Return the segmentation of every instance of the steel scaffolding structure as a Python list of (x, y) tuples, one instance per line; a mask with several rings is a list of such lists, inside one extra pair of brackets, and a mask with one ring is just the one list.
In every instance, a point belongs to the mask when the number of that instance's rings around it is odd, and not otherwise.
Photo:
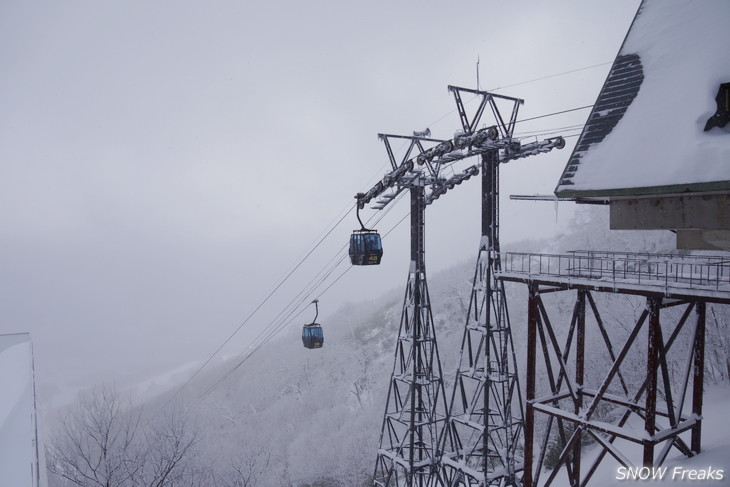
[(518, 485), (517, 473), (523, 468), (517, 452), (523, 427), (523, 419), (516, 363), (504, 285), (495, 278), (500, 269), (499, 247), (499, 159), (496, 151), (482, 155), (482, 236), (462, 342), (460, 359), (449, 409), (449, 421), (442, 435), (440, 477), (440, 485), (456, 486)]
[[(411, 262), (393, 368), (382, 426), (373, 484), (382, 487), (457, 485), (462, 472), (483, 471), (474, 475), (474, 479), (488, 475), (509, 479), (515, 477), (515, 449), (521, 429), (522, 418), (514, 416), (513, 409), (519, 410), (512, 400), (518, 390), (503, 288), (494, 281), (495, 270), (499, 269), (498, 250), (498, 164), (547, 152), (566, 145), (561, 136), (525, 144), (512, 138), (518, 109), (523, 100), (485, 92), (449, 86), (454, 95), (463, 128), (450, 140), (433, 139), (428, 130), (410, 136), (378, 134), (385, 144), (392, 170), (367, 192), (356, 195), (358, 210), (375, 199), (374, 209), (382, 210), (407, 188), (411, 194)], [(476, 411), (478, 404), (463, 406), (470, 414), (481, 415), (481, 419), (470, 418), (482, 435), (463, 435), (457, 423), (464, 418), (461, 412), (448, 421), (448, 433), (443, 433), (448, 415), (441, 369), (426, 282), (424, 250), (425, 207), (456, 186), (478, 174), (480, 165), (472, 165), (445, 178), (443, 170), (471, 156), (482, 156), (483, 181), (489, 181), (490, 189), (484, 199), (489, 209), (484, 213), (483, 234), (475, 286), (480, 289), (473, 299), (473, 308), (484, 340), (480, 348), (469, 348), (468, 354), (478, 358), (480, 373), (460, 376), (462, 383), (473, 382), (477, 397), (489, 405)], [(403, 160), (397, 162), (391, 146), (392, 138), (410, 141)], [(464, 92), (480, 99), (475, 115), (468, 117), (461, 96)], [(478, 129), (482, 115), (488, 107), (491, 111), (497, 124)], [(509, 106), (510, 116), (506, 120), (501, 116), (499, 104)], [(456, 446), (471, 450), (467, 459), (460, 459)], [(452, 465), (444, 467), (441, 454), (445, 452)], [(456, 464), (456, 474), (449, 469)]]
[[(501, 158), (498, 151), (494, 150), (482, 154), (482, 185), (481, 240), (460, 354), (460, 363), (457, 370), (450, 404), (448, 421), (442, 435), (438, 484), (450, 487), (499, 485), (503, 486), (518, 485), (522, 463), (518, 453), (523, 425), (523, 418), (515, 355), (504, 285), (495, 278), (501, 269), (499, 235), (499, 165), (509, 158)], [(501, 135), (511, 141), (521, 99), (504, 98), (512, 114), (506, 123), (495, 103), (490, 105)], [(471, 130), (475, 123), (466, 116), (461, 98), (461, 92), (476, 92), (455, 88), (454, 92), (464, 131)], [(481, 115), (488, 98), (483, 96), (474, 121)]]
[(437, 447), (439, 435), (446, 416), (446, 399), (425, 271), (424, 251), (425, 223), (425, 200), (424, 181), (417, 176), (410, 185), (411, 203), (411, 262), (401, 317), (399, 333), (382, 427), (374, 477), (374, 485), (383, 487), (402, 485), (424, 487), (429, 485), (434, 466), (437, 462)]
[[(643, 465), (660, 465), (673, 447), (688, 457), (700, 451), (706, 302), (730, 303), (730, 264), (725, 257), (697, 257), (683, 255), (578, 251), (563, 255), (499, 253), (499, 164), (565, 147), (561, 136), (524, 144), (512, 137), (521, 99), (451, 86), (462, 126), (451, 140), (433, 139), (428, 129), (409, 136), (382, 134), (392, 170), (365, 193), (356, 194), (358, 211), (375, 199), (374, 209), (382, 210), (407, 189), (411, 195), (411, 261), (372, 485), (379, 487), (463, 487), (565, 485), (585, 487), (607, 454), (628, 468), (632, 463), (620, 442), (625, 441), (641, 444)], [(450, 190), (482, 171), (482, 235), (451, 402), (447, 404), (425, 272), (425, 207)], [(523, 410), (504, 284), (505, 280), (528, 284), (527, 360), (525, 406)], [(646, 298), (646, 307), (619, 348), (606, 327), (594, 293), (629, 294)], [(564, 344), (559, 341), (542, 296), (575, 290), (576, 297)], [(680, 387), (673, 390), (667, 355), (683, 332), (691, 334)], [(594, 385), (589, 380), (598, 367), (586, 368), (586, 343), (602, 343), (611, 362), (602, 381)], [(625, 378), (626, 357), (638, 350), (645, 357), (639, 385)], [(410, 141), (404, 157), (398, 162), (390, 145), (393, 138)], [(463, 92), (480, 99), (475, 115), (468, 116), (461, 97)], [(585, 468), (584, 442), (593, 441), (600, 451)], [(455, 162), (479, 155), (482, 162), (454, 173)], [(538, 350), (544, 359), (544, 387), (538, 390)], [(495, 125), (477, 129), (486, 109), (491, 110)], [(683, 308), (683, 314), (674, 324), (663, 310)], [(597, 327), (596, 341), (589, 341), (590, 319)], [(554, 448), (554, 464), (545, 465), (549, 447)], [(691, 413), (685, 411), (686, 396), (691, 387)], [(503, 119), (498, 103), (511, 114)], [(645, 350), (640, 350), (645, 331)], [(443, 176), (448, 167), (452, 176)]]
[[(607, 453), (626, 468), (634, 467), (626, 443), (640, 444), (643, 453), (640, 464), (651, 467), (662, 465), (672, 447), (688, 457), (700, 452), (706, 302), (730, 303), (729, 262), (723, 258), (612, 254), (608, 252), (576, 252), (559, 257), (534, 254), (525, 261), (525, 254), (508, 254), (504, 256), (506, 270), (498, 275), (498, 279), (528, 284), (527, 351), (524, 474), (524, 487), (557, 485), (586, 486)], [(631, 294), (646, 299), (645, 308), (619, 346), (611, 338), (594, 293)], [(575, 301), (564, 344), (560, 342), (542, 296), (575, 291)], [(600, 383), (590, 383), (586, 373), (586, 343), (601, 343), (610, 363)], [(672, 387), (668, 356), (679, 336), (688, 342), (681, 379), (677, 387)], [(627, 358), (631, 352), (642, 359), (642, 378), (637, 382), (626, 378)], [(537, 388), (537, 364), (540, 354), (543, 358), (546, 387)], [(678, 308), (683, 311), (676, 322), (666, 315), (668, 308)], [(597, 455), (587, 461), (586, 443), (595, 443)], [(589, 337), (589, 319), (595, 326), (596, 337)], [(691, 397), (691, 412), (686, 411), (687, 395)], [(631, 370), (635, 375), (639, 369), (635, 361)], [(554, 458), (546, 465), (551, 448)], [(633, 276), (613, 271), (625, 269)], [(639, 273), (646, 278), (638, 285)], [(681, 435), (689, 431), (689, 442)], [(671, 279), (678, 285), (666, 286)], [(613, 256), (617, 260), (612, 264), (607, 263)], [(595, 362), (591, 371), (598, 371)], [(704, 276), (715, 276), (709, 281)]]

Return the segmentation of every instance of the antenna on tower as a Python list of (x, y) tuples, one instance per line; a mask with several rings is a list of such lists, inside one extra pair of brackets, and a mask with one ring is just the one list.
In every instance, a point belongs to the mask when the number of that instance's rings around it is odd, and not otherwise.
[(480, 60), (478, 55), (476, 66), (476, 74), (477, 84), (476, 82), (477, 87), (477, 91), (480, 91), (480, 85), (479, 68)]

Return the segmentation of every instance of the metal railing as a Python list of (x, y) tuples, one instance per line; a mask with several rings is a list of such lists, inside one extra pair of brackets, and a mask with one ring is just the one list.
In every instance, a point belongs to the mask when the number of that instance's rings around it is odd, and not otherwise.
[(677, 288), (725, 291), (730, 292), (730, 258), (726, 256), (705, 256), (682, 254), (658, 254), (600, 251), (572, 251), (565, 254), (548, 254), (507, 252), (501, 254), (502, 272), (534, 276), (587, 279), (618, 283), (638, 284)]

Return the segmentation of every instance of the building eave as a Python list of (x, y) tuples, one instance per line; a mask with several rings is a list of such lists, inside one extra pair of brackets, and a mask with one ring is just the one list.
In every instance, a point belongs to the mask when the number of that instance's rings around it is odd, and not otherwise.
[(730, 191), (730, 180), (728, 181), (716, 181), (697, 183), (657, 186), (610, 189), (589, 189), (585, 190), (561, 189), (556, 191), (555, 194), (559, 199), (578, 198), (600, 198), (619, 199), (643, 197), (655, 197), (681, 195), (691, 193), (710, 193)]

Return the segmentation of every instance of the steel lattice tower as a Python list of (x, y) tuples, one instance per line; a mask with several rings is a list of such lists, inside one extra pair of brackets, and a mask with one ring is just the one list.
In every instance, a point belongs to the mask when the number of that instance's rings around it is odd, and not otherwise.
[[(513, 136), (520, 99), (477, 90), (448, 86), (454, 95), (462, 126), (450, 141), (432, 138), (428, 129), (410, 136), (378, 134), (385, 144), (392, 170), (366, 192), (356, 194), (358, 211), (375, 199), (373, 209), (382, 210), (407, 188), (411, 196), (411, 262), (382, 428), (373, 481), (374, 487), (434, 487), (442, 485), (486, 485), (494, 480), (506, 485), (514, 484), (521, 462), (516, 462), (516, 450), (523, 423), (521, 412), (515, 417), (512, 398), (519, 391), (503, 286), (494, 277), (500, 266), (498, 258), (498, 164), (547, 152), (566, 145), (561, 136), (523, 144)], [(482, 156), (483, 201), (482, 238), (459, 370), (449, 416), (426, 279), (424, 257), (425, 207), (480, 172), (479, 164), (471, 165), (459, 172), (453, 171), (454, 164), (473, 156)], [(473, 116), (467, 116), (461, 93), (467, 93), (480, 100)], [(396, 160), (390, 140), (407, 140), (409, 145), (401, 161)], [(497, 124), (479, 128), (482, 115), (489, 108)], [(510, 114), (508, 118), (502, 118), (500, 103)], [(446, 177), (445, 168), (452, 174)]]
[(438, 460), (436, 456), (440, 432), (444, 424), (446, 413), (446, 400), (426, 278), (424, 261), (425, 195), (423, 180), (417, 177), (411, 185), (411, 262), (402, 311), (399, 334), (396, 347), (394, 366), (391, 378), (374, 474), (374, 486), (423, 487), (431, 484)]
[[(482, 154), (482, 236), (462, 343), (460, 363), (456, 376), (449, 411), (448, 423), (443, 432), (441, 446), (442, 453), (439, 476), (440, 485), (458, 486), (521, 485), (516, 473), (522, 469), (522, 460), (516, 457), (523, 426), (523, 417), (509, 317), (503, 283), (495, 278), (500, 268), (498, 210), (499, 186), (498, 182), (499, 152), (495, 150)], [(516, 394), (518, 401), (512, 401)]]

